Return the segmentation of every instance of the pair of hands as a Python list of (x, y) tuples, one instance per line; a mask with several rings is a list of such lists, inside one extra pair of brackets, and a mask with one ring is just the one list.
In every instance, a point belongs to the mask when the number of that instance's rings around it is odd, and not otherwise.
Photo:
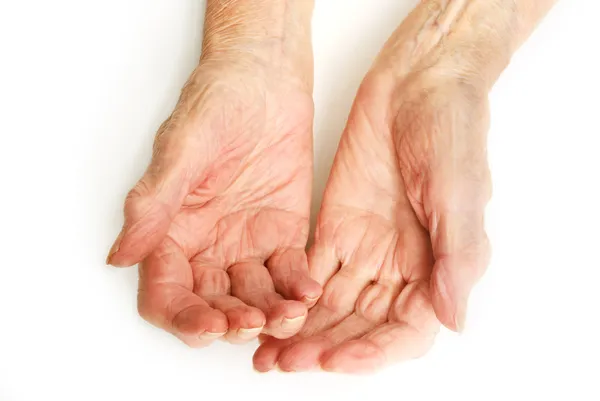
[(243, 64), (202, 61), (186, 85), (176, 109), (157, 134), (152, 161), (145, 175), (128, 195), (125, 206), (125, 224), (107, 259), (114, 266), (140, 265), (138, 308), (142, 318), (168, 331), (192, 347), (203, 347), (220, 338), (238, 345), (264, 335), (253, 361), (257, 370), (266, 372), (277, 365), (285, 372), (315, 369), (349, 372), (369, 371), (396, 361), (418, 357), (430, 348), (441, 323), (454, 331), (463, 328), (468, 294), (488, 263), (489, 247), (483, 224), (484, 208), (491, 192), (486, 156), (486, 135), (488, 120), (487, 91), (436, 68), (418, 68), (407, 61), (404, 70), (392, 69), (384, 51), (366, 77), (359, 89), (336, 155), (317, 222), (314, 245), (305, 253), (308, 235), (313, 161), (312, 138), (313, 105), (310, 88), (263, 64)]

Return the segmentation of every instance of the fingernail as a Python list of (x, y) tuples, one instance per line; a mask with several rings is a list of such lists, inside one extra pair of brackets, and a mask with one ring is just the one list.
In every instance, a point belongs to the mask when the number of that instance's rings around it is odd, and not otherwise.
[(111, 260), (115, 253), (119, 252), (121, 242), (124, 234), (124, 233), (123, 229), (119, 234), (112, 246), (110, 250), (106, 259), (106, 263), (107, 265), (111, 265)]
[(467, 307), (467, 303), (468, 302), (464, 301), (458, 305), (456, 314), (455, 314), (454, 318), (454, 322), (456, 329), (458, 333), (463, 333), (465, 328), (466, 321)]
[(241, 328), (237, 330), (237, 334), (239, 338), (244, 339), (252, 339), (258, 336), (262, 331), (262, 325), (261, 327), (253, 328)]
[(303, 315), (295, 318), (284, 318), (282, 322), (282, 328), (286, 331), (290, 332), (299, 330), (302, 326), (306, 317), (307, 316)]
[(302, 300), (305, 304), (312, 305), (318, 301), (319, 297), (317, 297), (313, 298), (305, 296), (302, 299)]
[(205, 332), (201, 334), (200, 333), (199, 338), (202, 340), (213, 340), (217, 339), (225, 334), (225, 332)]

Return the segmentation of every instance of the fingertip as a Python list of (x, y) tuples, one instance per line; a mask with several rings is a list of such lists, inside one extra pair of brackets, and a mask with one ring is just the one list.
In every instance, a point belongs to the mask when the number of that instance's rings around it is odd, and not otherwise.
[(206, 332), (217, 333), (224, 333), (228, 331), (228, 321), (226, 315), (219, 311), (213, 309), (206, 314), (202, 316), (198, 316), (199, 319), (202, 319), (202, 323), (204, 328)]
[(283, 300), (277, 306), (273, 308), (275, 315), (282, 316), (285, 320), (292, 321), (298, 321), (298, 319), (305, 319), (308, 312), (306, 305), (299, 301)]
[(228, 332), (225, 337), (227, 341), (233, 344), (241, 344), (246, 343), (255, 339), (260, 335), (266, 322), (266, 318), (262, 311), (256, 308), (247, 306), (234, 307), (226, 311), (229, 327)]
[(246, 342), (256, 339), (261, 332), (262, 332), (263, 327), (261, 324), (261, 326), (250, 328), (241, 328), (237, 329), (236, 333), (236, 337), (240, 339), (241, 341)]
[(203, 341), (211, 342), (222, 337), (227, 333), (225, 332), (221, 332), (205, 331), (205, 332), (198, 335), (198, 338)]
[(304, 296), (301, 300), (309, 309), (315, 306), (318, 301), (321, 298), (319, 297), (321, 296), (313, 298)]
[(431, 286), (432, 302), (436, 315), (441, 323), (449, 329), (456, 332), (462, 332), (465, 326), (467, 311), (468, 299), (473, 288), (484, 273), (488, 265), (491, 254), (489, 240), (482, 229), (481, 235), (458, 251), (439, 255), (433, 267)]
[(113, 263), (113, 258), (115, 254), (119, 251), (122, 238), (124, 234), (124, 230), (122, 229), (112, 245), (110, 249), (106, 258), (106, 264), (108, 265), (112, 265), (116, 267)]
[(454, 314), (451, 309), (447, 302), (435, 289), (437, 285), (433, 280), (432, 283), (432, 302), (433, 308), (437, 318), (440, 322), (443, 325), (447, 328), (452, 331), (457, 331), (456, 322), (454, 318)]
[(288, 338), (293, 336), (299, 332), (303, 326), (306, 320), (306, 315), (298, 317), (290, 318), (284, 317), (279, 328), (272, 331), (272, 335), (277, 338), (283, 339)]
[(276, 362), (271, 360), (275, 359), (271, 356), (259, 356), (258, 358), (256, 352), (253, 358), (253, 368), (257, 371), (261, 373), (266, 373), (274, 369)]
[(106, 264), (111, 266), (120, 268), (125, 267), (130, 267), (140, 262), (143, 258), (135, 258), (128, 254), (127, 249), (124, 245), (124, 239), (127, 233), (124, 227), (117, 237), (110, 249), (106, 259)]
[(253, 365), (256, 370), (263, 373), (267, 372), (275, 368), (281, 350), (293, 341), (290, 339), (281, 340), (273, 338), (270, 338), (258, 347), (258, 348), (253, 356)]
[(301, 302), (297, 301), (282, 301), (272, 307), (267, 316), (267, 323), (266, 330), (267, 334), (279, 339), (289, 338), (298, 333), (305, 323), (308, 312), (307, 306)]
[(211, 308), (207, 306), (196, 305), (186, 309), (178, 314), (173, 320), (172, 324), (174, 328), (182, 334), (187, 336), (194, 335), (199, 335), (215, 333), (225, 334), (228, 330), (228, 322), (227, 318), (223, 312)]
[(131, 259), (128, 260), (126, 257), (121, 257), (120, 255), (116, 254), (108, 257), (106, 261), (107, 265), (119, 268), (123, 268), (130, 267), (135, 265), (140, 262), (139, 261)]
[(436, 315), (439, 321), (447, 328), (452, 331), (460, 333), (463, 332), (465, 326), (468, 300), (470, 288), (462, 288), (462, 291), (451, 281), (451, 275), (446, 266), (444, 260), (440, 260), (435, 265), (434, 272), (431, 283), (432, 304)]
[(295, 298), (299, 300), (310, 308), (316, 304), (321, 296), (323, 292), (321, 285), (314, 280), (307, 277), (300, 284)]
[(106, 260), (106, 264), (111, 266), (120, 268), (133, 266), (139, 263), (150, 253), (154, 246), (155, 240), (150, 244), (149, 239), (139, 240), (131, 237), (135, 235), (124, 229), (123, 230), (111, 248)]
[[(229, 330), (254, 330), (257, 328), (262, 328), (266, 323), (266, 318), (263, 312), (257, 308), (244, 305), (236, 307), (226, 310), (226, 314), (229, 326)], [(260, 330), (257, 334), (260, 334)]]
[(253, 363), (253, 368), (256, 372), (262, 374), (267, 373), (272, 369), (260, 370), (262, 369), (258, 367), (254, 364)]
[(303, 247), (302, 249), (287, 249), (282, 252), (273, 254), (267, 262), (267, 265), (277, 292), (287, 299), (292, 299), (310, 303), (312, 300), (316, 300), (321, 295), (322, 291), (321, 285), (314, 280), (309, 276), (309, 272), (306, 252)]

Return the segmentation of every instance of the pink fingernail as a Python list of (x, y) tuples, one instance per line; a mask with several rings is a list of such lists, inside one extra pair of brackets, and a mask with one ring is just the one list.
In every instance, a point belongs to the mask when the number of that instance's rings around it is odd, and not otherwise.
[(237, 335), (242, 339), (246, 339), (244, 340), (256, 338), (262, 331), (263, 327), (261, 326), (262, 327), (252, 328), (241, 328), (237, 330)]
[(200, 333), (199, 338), (202, 340), (214, 340), (219, 338), (223, 336), (226, 332), (205, 332), (201, 334)]
[(110, 250), (106, 259), (106, 264), (108, 265), (112, 265), (111, 260), (114, 255), (115, 254), (119, 251), (122, 239), (124, 235), (124, 230), (121, 230), (121, 231), (112, 246)]
[(299, 330), (302, 326), (307, 315), (303, 315), (295, 318), (284, 318), (282, 322), (282, 328), (286, 331), (290, 332), (294, 331)]

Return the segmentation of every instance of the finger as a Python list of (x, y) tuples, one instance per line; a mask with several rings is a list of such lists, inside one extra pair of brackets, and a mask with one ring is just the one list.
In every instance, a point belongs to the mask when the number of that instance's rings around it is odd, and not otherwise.
[(227, 316), (228, 324), (228, 330), (223, 339), (233, 344), (242, 344), (256, 339), (263, 329), (266, 322), (266, 318), (263, 312), (257, 308), (253, 307), (247, 305), (237, 298), (227, 295), (219, 295), (206, 298), (209, 305), (216, 309), (221, 311)]
[(314, 305), (321, 295), (322, 291), (321, 286), (314, 280), (310, 278), (308, 270), (308, 265), (306, 253), (304, 249), (288, 249), (275, 254), (268, 260), (266, 265), (272, 278), (276, 291), (284, 297), (288, 299), (298, 300), (303, 302), (310, 307)]
[(308, 261), (310, 276), (322, 286), (324, 286), (335, 273), (339, 270), (341, 263), (336, 253), (334, 246), (330, 246), (324, 242), (316, 242), (310, 249), (308, 253)]
[(295, 343), (281, 351), (278, 362), (280, 368), (284, 371), (306, 371), (314, 369), (319, 366), (320, 358), (326, 351), (343, 342), (358, 338), (364, 335), (374, 328), (376, 324), (353, 313), (338, 324), (323, 332)]
[[(433, 306), (440, 321), (451, 330), (461, 331), (465, 322), (467, 301), (472, 288), (485, 271), (490, 258), (490, 246), (485, 230), (484, 218), (485, 208), (491, 196), (491, 177), (486, 158), (485, 143), (485, 135), (477, 135), (466, 144), (462, 141), (455, 141), (447, 159), (440, 161), (440, 166), (428, 178), (429, 189), (424, 197), (425, 212), (435, 261), (432, 273), (431, 287)], [(469, 120), (469, 126), (464, 129), (468, 132), (478, 132), (475, 128), (481, 123), (481, 129), (486, 128), (487, 118), (474, 121)], [(457, 124), (464, 124), (458, 120)]]
[(381, 368), (393, 362), (398, 362), (422, 356), (431, 346), (435, 336), (429, 333), (423, 333), (405, 323), (389, 322), (375, 329), (361, 339), (345, 342), (325, 353), (321, 359), (321, 366), (323, 370), (336, 372), (351, 373), (367, 373)]
[(119, 267), (130, 266), (140, 262), (147, 255), (163, 240), (167, 233), (172, 220), (179, 209), (189, 188), (187, 184), (185, 174), (179, 171), (169, 171), (158, 174), (148, 172), (127, 195), (124, 211), (125, 219), (124, 225), (113, 245), (107, 258), (107, 263)]
[(295, 337), (284, 339), (280, 339), (269, 337), (257, 349), (253, 357), (253, 365), (256, 370), (260, 372), (267, 372), (275, 368), (280, 353), (283, 349), (294, 341)]
[(300, 330), (306, 318), (307, 312), (307, 306), (300, 301), (286, 300), (276, 292), (270, 274), (265, 266), (256, 262), (244, 262), (231, 266), (228, 270), (231, 282), (231, 294), (249, 305), (254, 306), (262, 310), (267, 319), (264, 332), (277, 338), (287, 338), (292, 336)]
[(193, 292), (203, 298), (220, 295), (226, 295), (230, 294), (231, 285), (229, 276), (225, 270), (217, 265), (195, 257), (190, 261), (193, 277)]
[(429, 289), (429, 282), (425, 280), (417, 280), (406, 285), (396, 299), (388, 314), (388, 320), (394, 322), (404, 323), (417, 328), (422, 332), (430, 332), (435, 334), (439, 331), (440, 323), (437, 318), (433, 308), (431, 295)]
[(352, 260), (347, 264), (343, 265), (330, 279), (324, 289), (320, 302), (324, 306), (345, 316), (349, 316), (354, 311), (356, 302), (362, 292), (375, 280), (377, 271), (377, 265), (371, 260), (362, 260), (360, 264)]
[(233, 344), (241, 344), (255, 339), (261, 332), (265, 324), (266, 318), (262, 311), (254, 307), (248, 306), (238, 299), (229, 295), (230, 291), (230, 281), (229, 276), (226, 271), (219, 267), (204, 260), (195, 257), (191, 262), (192, 269), (194, 277), (194, 293), (207, 301), (210, 306), (222, 312), (227, 316), (228, 322), (228, 332), (224, 335), (224, 339)]
[(403, 361), (421, 356), (431, 347), (440, 325), (435, 315), (429, 294), (427, 280), (418, 280), (406, 285), (396, 299), (389, 311), (387, 318), (388, 322), (378, 327), (360, 339), (343, 343), (325, 353), (321, 359), (322, 367), (326, 370), (353, 373), (369, 372), (382, 367), (386, 364)]
[[(310, 310), (307, 320), (294, 344), (299, 341), (304, 344), (298, 346), (298, 351), (292, 351), (288, 362), (283, 363), (287, 370), (304, 370), (312, 368), (322, 351), (333, 345), (326, 337), (323, 341), (323, 333), (327, 333), (341, 323), (347, 318), (352, 316), (356, 305), (363, 314), (362, 317), (385, 320), (387, 311), (395, 293), (391, 291), (384, 291), (381, 285), (368, 285), (373, 277), (364, 275), (365, 270), (344, 266), (329, 281), (325, 287), (323, 296), (319, 300), (317, 305)], [(342, 333), (349, 328), (345, 325), (341, 325)], [(308, 340), (300, 340), (304, 337)], [(310, 339), (314, 336), (319, 338)]]
[(431, 233), (435, 260), (431, 283), (432, 302), (439, 320), (447, 327), (452, 330), (459, 331), (463, 329), (466, 317), (468, 297), (473, 287), (484, 273), (489, 262), (490, 254), (490, 245), (484, 229), (484, 223), (483, 208), (479, 211), (468, 213), (460, 213), (446, 212), (439, 215)]
[(265, 372), (274, 368), (279, 360), (279, 356), (283, 350), (293, 344), (313, 336), (317, 337), (319, 333), (333, 326), (343, 320), (345, 316), (336, 313), (318, 304), (309, 311), (306, 321), (299, 334), (285, 340), (281, 340), (270, 337), (260, 345), (253, 358), (255, 368), (261, 372)]
[(138, 309), (141, 316), (149, 322), (174, 334), (187, 344), (193, 347), (203, 346), (224, 335), (228, 329), (227, 317), (221, 312), (210, 307), (206, 301), (192, 292), (193, 286), (193, 279), (190, 266), (182, 251), (171, 240), (167, 239), (152, 253), (145, 260), (140, 267), (139, 291), (138, 296)]
[(155, 143), (155, 151), (151, 162), (144, 175), (127, 196), (124, 209), (125, 222), (107, 257), (107, 264), (122, 267), (134, 265), (144, 259), (153, 249), (159, 245), (166, 235), (174, 217), (179, 210), (190, 190), (191, 183), (198, 180), (206, 164), (206, 159), (194, 153), (194, 162), (190, 164), (188, 154), (189, 145), (182, 139), (182, 135), (171, 135), (170, 118), (160, 128)]
[[(313, 266), (321, 261), (328, 261), (329, 268), (322, 277), (327, 276), (332, 270), (334, 260), (333, 255), (339, 257), (341, 265), (331, 276), (327, 277), (327, 283), (324, 288), (320, 302), (329, 309), (349, 316), (354, 310), (356, 301), (364, 290), (373, 282), (378, 280), (378, 276), (387, 270), (383, 267), (390, 243), (394, 238), (383, 239), (366, 230), (362, 238), (358, 237), (351, 243), (353, 251), (340, 254), (333, 250), (326, 250), (320, 242), (316, 244), (314, 253), (309, 262), (313, 264), (310, 268), (312, 273), (323, 269)], [(400, 282), (402, 277), (386, 277), (388, 281)]]
[(383, 324), (388, 318), (388, 312), (392, 303), (398, 294), (398, 290), (386, 285), (378, 283), (373, 283), (360, 293), (355, 305), (356, 312), (348, 316), (334, 312), (319, 304), (310, 311), (307, 322), (299, 335), (307, 338), (296, 343), (281, 353), (279, 364), (282, 370), (291, 370), (296, 371), (309, 370), (318, 366), (320, 358), (325, 351), (342, 342), (354, 339), (362, 336), (379, 324)]

